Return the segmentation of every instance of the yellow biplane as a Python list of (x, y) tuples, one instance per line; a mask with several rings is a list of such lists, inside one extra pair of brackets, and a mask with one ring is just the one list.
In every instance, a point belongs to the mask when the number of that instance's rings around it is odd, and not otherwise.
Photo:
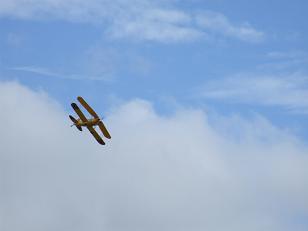
[(95, 130), (95, 126), (99, 126), (99, 127), (103, 134), (106, 138), (110, 139), (111, 137), (103, 122), (102, 121), (96, 113), (87, 103), (83, 98), (79, 96), (77, 99), (81, 104), (93, 117), (94, 118), (87, 119), (78, 106), (74, 103), (70, 104), (79, 117), (79, 119), (75, 119), (72, 115), (69, 115), (69, 117), (73, 122), (74, 124), (70, 126), (76, 126), (78, 130), (82, 131), (82, 127), (87, 127), (87, 128), (91, 133), (97, 141), (99, 143), (102, 145), (105, 145), (105, 142), (103, 140)]

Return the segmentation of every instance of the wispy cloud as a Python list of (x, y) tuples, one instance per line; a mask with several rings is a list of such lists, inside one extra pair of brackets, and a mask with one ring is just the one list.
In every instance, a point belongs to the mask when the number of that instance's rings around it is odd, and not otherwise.
[(267, 53), (267, 57), (278, 60), (285, 59), (306, 59), (308, 58), (308, 54), (306, 52), (300, 51), (296, 51), (296, 50), (294, 51), (275, 51), (269, 52)]
[(198, 14), (179, 8), (174, 1), (161, 1), (139, 0), (128, 1), (118, 0), (113, 1), (103, 0), (92, 0), (87, 2), (80, 0), (47, 0), (43, 1), (37, 0), (32, 0), (31, 2), (18, 0), (5, 0), (0, 2), (0, 17), (12, 17), (21, 19), (48, 20), (57, 19), (80, 23), (91, 23), (104, 25), (106, 34), (113, 38), (154, 41), (167, 43), (174, 42), (193, 41), (197, 39), (207, 38), (209, 31), (210, 35), (214, 32), (222, 36), (231, 37), (250, 42), (256, 42), (264, 40), (264, 33), (247, 24), (237, 26), (231, 23), (229, 19), (221, 13), (211, 12), (205, 12)]
[(264, 32), (257, 30), (247, 23), (236, 25), (233, 23), (231, 23), (229, 19), (224, 15), (220, 13), (216, 12), (207, 11), (197, 15), (196, 20), (198, 25), (202, 28), (218, 34), (220, 34), (245, 41), (252, 42), (259, 42), (264, 40), (265, 36)]
[(294, 50), (296, 51), (275, 51), (269, 52), (267, 53), (265, 58), (267, 62), (258, 66), (258, 69), (265, 70), (275, 70), (284, 71), (288, 70), (289, 72), (294, 71), (292, 72), (297, 71), (299, 70), (303, 72), (308, 72), (308, 54), (302, 51), (298, 51)]
[(68, 74), (57, 72), (51, 70), (47, 68), (34, 66), (21, 66), (19, 67), (15, 67), (9, 68), (9, 70), (16, 71), (20, 71), (33, 73), (38, 75), (43, 76), (55, 78), (71, 80), (83, 80), (102, 81), (109, 81), (111, 80), (110, 76), (92, 76), (84, 75)]
[(23, 42), (24, 38), (22, 37), (23, 36), (17, 33), (9, 33), (7, 36), (7, 37), (6, 41), (8, 45), (14, 47), (18, 48)]
[(285, 108), (291, 112), (304, 113), (308, 113), (308, 76), (297, 73), (287, 75), (261, 75), (241, 74), (219, 80), (208, 82), (199, 92), (202, 97), (210, 99), (221, 100), (233, 103), (240, 103), (273, 106), (280, 106)]
[(109, 32), (112, 37), (121, 38), (131, 38), (139, 40), (151, 40), (163, 42), (189, 41), (201, 38), (204, 34), (203, 32), (193, 26), (193, 19), (191, 15), (182, 11), (178, 10), (173, 10), (158, 8), (154, 9), (144, 9), (140, 12), (130, 15), (127, 17), (117, 17), (115, 20), (115, 24), (110, 28)]

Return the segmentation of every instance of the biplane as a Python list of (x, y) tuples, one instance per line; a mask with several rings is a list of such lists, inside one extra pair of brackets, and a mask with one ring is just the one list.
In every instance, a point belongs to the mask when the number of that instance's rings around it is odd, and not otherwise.
[(101, 119), (96, 113), (87, 103), (83, 98), (79, 96), (77, 99), (81, 104), (89, 113), (89, 114), (93, 116), (93, 118), (86, 118), (85, 116), (78, 106), (74, 103), (70, 104), (79, 117), (80, 118), (76, 119), (71, 115), (68, 117), (72, 120), (74, 124), (70, 126), (75, 126), (78, 130), (82, 131), (82, 127), (86, 127), (91, 133), (100, 145), (105, 145), (105, 143), (99, 134), (95, 131), (95, 126), (98, 126), (103, 134), (106, 138), (110, 139), (111, 137), (109, 133)]

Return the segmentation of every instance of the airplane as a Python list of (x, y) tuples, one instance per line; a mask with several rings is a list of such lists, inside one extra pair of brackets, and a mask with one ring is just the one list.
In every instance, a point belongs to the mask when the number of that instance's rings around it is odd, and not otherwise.
[(111, 137), (103, 122), (102, 121), (96, 113), (87, 103), (82, 97), (78, 96), (77, 99), (81, 104), (93, 117), (88, 119), (85, 116), (77, 105), (78, 104), (72, 103), (71, 105), (72, 107), (79, 117), (80, 118), (76, 119), (71, 115), (69, 115), (69, 117), (72, 121), (74, 124), (70, 127), (75, 126), (78, 130), (82, 131), (82, 127), (87, 127), (87, 128), (91, 133), (100, 145), (105, 145), (105, 143), (99, 134), (95, 131), (95, 126), (99, 126), (99, 127), (103, 134), (106, 138), (111, 139)]

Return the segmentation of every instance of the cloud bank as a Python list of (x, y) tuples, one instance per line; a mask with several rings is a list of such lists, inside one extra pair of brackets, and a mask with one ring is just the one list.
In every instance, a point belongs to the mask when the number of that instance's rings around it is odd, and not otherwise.
[(15, 82), (1, 82), (0, 87), (1, 122), (0, 139), (0, 177), (0, 227), (2, 231), (32, 230), (113, 230), (238, 230), (263, 230), (280, 231), (307, 230), (308, 198), (308, 154), (307, 145), (293, 135), (273, 125), (261, 115), (247, 120), (238, 116), (227, 118), (217, 118), (211, 123), (205, 112), (197, 109), (182, 109), (167, 117), (161, 116), (155, 112), (149, 101), (134, 100), (113, 108), (107, 115), (106, 123), (113, 137), (105, 147), (99, 146), (89, 133), (70, 128), (67, 114), (59, 104), (42, 92), (35, 92)]
[(238, 25), (231, 22), (227, 17), (220, 13), (212, 12), (195, 13), (186, 11), (177, 7), (176, 2), (171, 0), (167, 1), (134, 0), (130, 1), (122, 0), (116, 0), (112, 1), (106, 0), (92, 0), (88, 1), (76, 0), (33, 0), (29, 1), (19, 0), (5, 0), (0, 2), (0, 17), (5, 17), (22, 19), (27, 20), (62, 20), (79, 23), (91, 23), (103, 25), (106, 33), (110, 38), (117, 39), (130, 39), (136, 41), (153, 41), (167, 43), (175, 42), (192, 41), (199, 39), (210, 38), (215, 34), (222, 36), (234, 38), (249, 42), (261, 42), (264, 38), (264, 32), (257, 30), (247, 23), (243, 25)]

